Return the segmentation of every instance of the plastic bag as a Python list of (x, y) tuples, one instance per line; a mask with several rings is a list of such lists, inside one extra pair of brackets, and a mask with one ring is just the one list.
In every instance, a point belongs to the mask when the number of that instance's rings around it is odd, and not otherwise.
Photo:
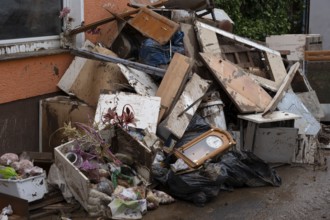
[(193, 172), (178, 175), (170, 170), (165, 176), (155, 176), (155, 178), (159, 179), (169, 188), (169, 192), (171, 195), (184, 200), (190, 201), (199, 206), (202, 206), (213, 198), (217, 196), (220, 190), (227, 190), (236, 187), (251, 186), (264, 186), (268, 185), (277, 186), (281, 186), (281, 179), (277, 174), (275, 170), (273, 169), (266, 163), (250, 152), (237, 152), (229, 151), (221, 156), (219, 161), (206, 164), (200, 169)]

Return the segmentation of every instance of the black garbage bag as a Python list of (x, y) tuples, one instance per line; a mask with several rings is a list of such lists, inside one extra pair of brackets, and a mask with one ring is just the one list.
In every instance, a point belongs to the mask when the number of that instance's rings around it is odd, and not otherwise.
[(161, 178), (163, 183), (169, 188), (169, 193), (173, 196), (185, 200), (190, 201), (199, 206), (203, 206), (207, 202), (217, 196), (220, 190), (226, 190), (238, 187), (248, 186), (252, 187), (272, 185), (273, 186), (281, 186), (281, 179), (277, 174), (275, 170), (273, 169), (266, 163), (250, 152), (237, 152), (229, 151), (221, 156), (219, 161), (205, 164), (203, 168), (190, 173), (180, 174), (176, 174), (170, 170), (166, 173), (166, 177), (155, 176), (156, 179)]
[(180, 147), (206, 132), (212, 128), (205, 120), (205, 119), (198, 114), (196, 113), (191, 120), (184, 134), (180, 140), (179, 139), (175, 145), (175, 149), (176, 148)]

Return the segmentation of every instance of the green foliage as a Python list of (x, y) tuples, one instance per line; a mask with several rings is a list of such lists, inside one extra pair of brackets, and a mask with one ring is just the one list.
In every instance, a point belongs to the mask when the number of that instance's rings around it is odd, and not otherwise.
[(217, 7), (225, 10), (234, 22), (234, 30), (235, 34), (257, 40), (264, 41), (266, 36), (280, 34), (301, 33), (302, 18), (304, 6), (304, 0), (279, 0), (275, 1), (257, 0), (215, 0)]

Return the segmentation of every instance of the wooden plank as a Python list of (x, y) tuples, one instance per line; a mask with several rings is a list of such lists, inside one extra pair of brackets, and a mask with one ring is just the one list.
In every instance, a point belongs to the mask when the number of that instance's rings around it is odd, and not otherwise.
[(218, 82), (224, 89), (237, 107), (241, 113), (256, 112), (260, 112), (264, 110), (271, 101), (271, 98), (267, 92), (262, 88), (254, 81), (241, 69), (232, 63), (222, 59), (220, 59), (210, 54), (201, 53), (202, 58)]
[[(71, 93), (75, 94), (78, 98), (82, 100), (91, 106), (96, 107), (100, 93), (109, 93), (123, 90), (128, 83), (126, 79), (123, 75), (119, 67), (114, 63), (97, 61), (93, 60), (87, 60), (71, 88)], [(114, 55), (113, 52), (105, 48), (100, 47), (96, 46), (94, 51), (106, 55)]]
[(185, 52), (186, 56), (187, 56), (194, 59), (196, 62), (197, 66), (202, 66), (202, 62), (199, 59), (199, 47), (197, 37), (195, 33), (193, 25), (184, 23), (180, 23), (180, 28), (181, 30), (184, 34), (183, 42), (184, 44)]
[(262, 51), (268, 52), (280, 56), (280, 53), (277, 51), (271, 49), (260, 44), (258, 44), (252, 41), (247, 39), (233, 34), (207, 24), (197, 21), (196, 20), (195, 25), (198, 27), (204, 28), (214, 32), (221, 35), (222, 36), (229, 38), (236, 41), (237, 42), (253, 47)]
[(274, 111), (284, 94), (285, 91), (289, 88), (290, 84), (296, 73), (299, 68), (300, 64), (301, 63), (297, 62), (293, 65), (292, 65), (288, 73), (283, 81), (275, 96), (274, 96), (272, 100), (266, 108), (263, 113), (262, 116), (264, 116)]
[(120, 67), (121, 71), (127, 80), (130, 85), (134, 88), (137, 93), (138, 94), (146, 96), (155, 96), (157, 91), (158, 87), (155, 83), (152, 77), (148, 74), (139, 70), (134, 69), (126, 66), (122, 64), (116, 64)]
[(301, 118), (301, 116), (294, 114), (286, 112), (280, 111), (275, 111), (267, 115), (267, 117), (263, 117), (262, 114), (262, 113), (257, 114), (243, 115), (239, 115), (237, 116), (238, 118), (253, 122), (258, 124), (275, 122), (288, 120), (292, 120), (296, 119)]
[[(175, 105), (169, 116), (165, 120), (159, 124), (158, 129), (167, 131), (171, 133), (177, 137), (177, 138), (181, 138), (189, 124), (189, 123), (196, 111), (201, 101), (201, 97), (206, 93), (210, 85), (210, 82), (201, 78), (201, 77), (196, 74), (194, 74), (187, 84), (178, 101)], [(190, 109), (180, 116), (179, 116), (186, 108), (192, 104), (192, 103), (196, 103)]]
[(104, 113), (107, 113), (108, 109), (116, 107), (116, 111), (118, 115), (122, 115), (122, 110), (125, 105), (129, 105), (133, 111), (136, 121), (136, 126), (132, 124), (127, 125), (134, 128), (144, 129), (142, 130), (147, 129), (151, 132), (156, 133), (157, 123), (159, 112), (161, 102), (159, 97), (155, 97), (150, 96), (150, 97), (138, 95), (137, 94), (120, 92), (116, 94), (101, 94), (99, 100), (95, 116), (94, 121), (98, 126), (101, 131), (104, 126), (102, 122)]
[(265, 52), (265, 56), (266, 60), (267, 61), (270, 68), (270, 74), (271, 72), (272, 81), (273, 79), (278, 87), (279, 88), (284, 79), (287, 74), (282, 58), (280, 55), (275, 55), (271, 53), (267, 52)]
[[(84, 66), (87, 61), (87, 59), (80, 57), (75, 57), (74, 59), (62, 77), (57, 85), (59, 88), (69, 95), (72, 95), (71, 90), (70, 90), (75, 81), (79, 75), (80, 72)], [(92, 50), (95, 46), (94, 44), (87, 40), (84, 44), (82, 48), (88, 50)]]
[(163, 118), (167, 116), (168, 113), (171, 109), (175, 103), (175, 102), (180, 95), (187, 80), (189, 74), (191, 70), (193, 63), (192, 59), (178, 53), (175, 53), (167, 70), (157, 91), (156, 96), (161, 97), (161, 109), (159, 114), (159, 118), (158, 122)]
[(200, 22), (196, 22), (195, 25), (197, 33), (197, 38), (199, 42), (200, 46), (202, 52), (206, 53), (210, 53), (218, 57), (222, 56), (221, 55), (221, 50), (217, 36), (215, 32), (202, 27)]
[(277, 55), (267, 52), (265, 52), (266, 62), (267, 62), (269, 66), (269, 70), (271, 78), (272, 79), (269, 79), (259, 76), (250, 73), (250, 77), (257, 81), (261, 86), (274, 92), (278, 92), (277, 91), (281, 85), (287, 73), (283, 62), (281, 56)]
[(137, 30), (147, 37), (151, 38), (156, 41), (161, 45), (165, 44), (170, 41), (170, 40), (179, 27), (179, 24), (170, 20), (163, 16), (145, 7), (143, 7), (137, 15), (133, 18), (127, 22)]
[(330, 59), (330, 50), (322, 50), (320, 51), (305, 51), (304, 56), (306, 61), (329, 61)]

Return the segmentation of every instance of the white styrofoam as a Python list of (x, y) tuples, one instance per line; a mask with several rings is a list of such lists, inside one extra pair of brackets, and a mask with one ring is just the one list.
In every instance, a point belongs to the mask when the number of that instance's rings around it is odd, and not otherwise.
[(46, 173), (36, 176), (30, 177), (25, 179), (17, 180), (6, 180), (0, 179), (0, 191), (1, 193), (17, 197), (23, 199), (28, 200), (26, 201), (31, 202), (43, 198), (44, 194), (48, 192), (46, 179)]

